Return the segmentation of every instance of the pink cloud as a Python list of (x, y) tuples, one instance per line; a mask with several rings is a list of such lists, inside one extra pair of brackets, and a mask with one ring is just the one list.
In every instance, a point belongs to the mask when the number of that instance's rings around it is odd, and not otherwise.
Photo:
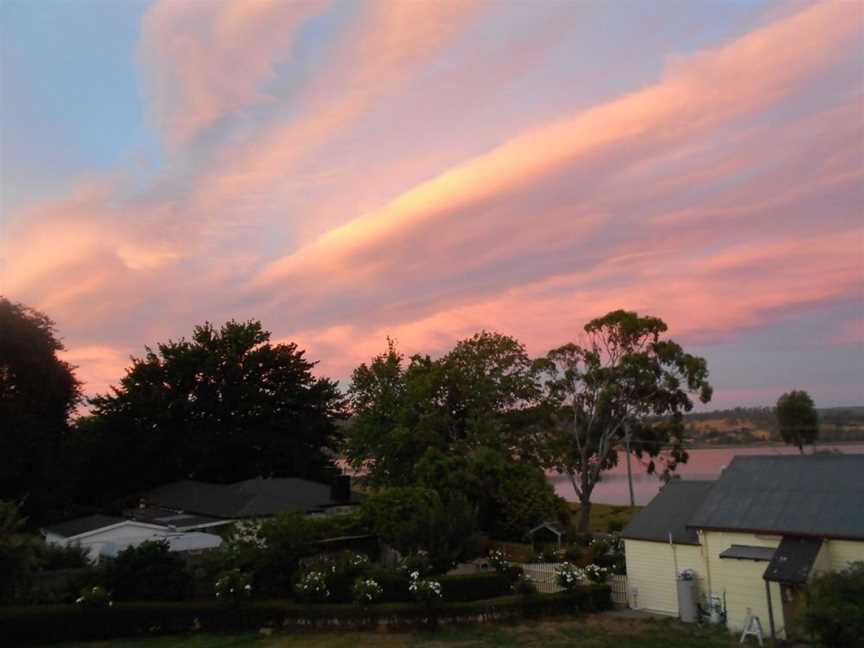
[(175, 148), (187, 142), (226, 115), (236, 113), (255, 104), (274, 100), (262, 87), (274, 76), (274, 66), (290, 56), (296, 34), (305, 22), (326, 9), (328, 2), (321, 0), (294, 0), (290, 2), (245, 0), (209, 0), (205, 2), (185, 2), (181, 0), (161, 0), (149, 10), (143, 20), (140, 56), (145, 70), (146, 87), (152, 99), (156, 122), (163, 131), (170, 147)]

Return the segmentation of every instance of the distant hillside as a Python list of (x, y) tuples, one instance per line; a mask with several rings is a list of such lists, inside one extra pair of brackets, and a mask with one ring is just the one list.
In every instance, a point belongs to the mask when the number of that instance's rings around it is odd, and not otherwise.
[[(760, 408), (738, 408), (686, 415), (687, 435), (694, 443), (710, 445), (726, 445), (770, 443), (780, 442), (777, 430), (777, 423), (772, 409), (767, 407)], [(864, 406), (852, 406), (818, 409), (820, 421), (819, 442), (864, 442)]]

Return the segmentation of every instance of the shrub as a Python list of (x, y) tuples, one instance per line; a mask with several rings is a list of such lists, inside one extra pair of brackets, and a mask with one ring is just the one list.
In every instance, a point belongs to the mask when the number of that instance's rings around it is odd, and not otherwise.
[(382, 600), (390, 602), (407, 602), (413, 600), (409, 589), (410, 581), (408, 574), (400, 570), (378, 567), (373, 567), (366, 571), (366, 577), (373, 579), (380, 585), (383, 591), (382, 596)]
[(584, 567), (583, 571), (588, 580), (594, 583), (604, 583), (607, 577), (608, 570), (595, 564), (591, 564)]
[(82, 588), (80, 595), (75, 602), (82, 607), (95, 608), (105, 608), (113, 606), (113, 602), (110, 594), (101, 586), (90, 587)]
[(556, 568), (555, 573), (556, 582), (567, 592), (572, 592), (578, 589), (587, 579), (587, 577), (583, 569), (568, 562), (563, 562), (560, 566)]
[(422, 577), (432, 573), (433, 568), (429, 553), (423, 550), (418, 551), (402, 558), (400, 561), (399, 567), (404, 573), (409, 574), (416, 572)]
[(536, 594), (538, 590), (536, 585), (531, 578), (531, 577), (520, 570), (520, 574), (518, 576), (513, 582), (511, 586), (513, 593), (522, 596), (526, 596)]
[(122, 551), (106, 565), (106, 584), (117, 600), (178, 600), (184, 598), (190, 579), (184, 560), (176, 554), (170, 552), (166, 541), (147, 541), (135, 547), (130, 547)]
[(253, 589), (250, 576), (244, 573), (239, 569), (232, 569), (222, 573), (215, 583), (214, 588), (216, 598), (224, 602), (236, 603), (244, 599), (251, 598)]
[(803, 619), (804, 627), (824, 645), (830, 647), (847, 647), (864, 645), (864, 562), (855, 562), (842, 571), (820, 575), (809, 585), (806, 608)]
[(610, 533), (620, 533), (623, 529), (625, 525), (623, 521), (616, 518), (611, 518), (607, 523), (607, 531)]
[(438, 579), (441, 586), (441, 593), (444, 600), (450, 602), (463, 602), (494, 598), (505, 595), (510, 593), (513, 580), (510, 574), (493, 572), (480, 572), (471, 574), (443, 576)]
[(353, 589), (353, 594), (355, 602), (362, 607), (371, 605), (379, 601), (383, 595), (383, 589), (375, 580), (370, 578), (364, 579), (361, 578), (356, 580)]
[(38, 562), (41, 569), (49, 571), (65, 569), (83, 568), (89, 566), (88, 550), (78, 545), (71, 545), (63, 546), (50, 543), (46, 543), (38, 550)]
[(329, 599), (331, 594), (327, 581), (327, 576), (326, 572), (311, 570), (302, 575), (295, 586), (295, 592), (300, 600), (306, 602), (323, 602)]
[(409, 586), (409, 590), (417, 601), (427, 607), (431, 607), (437, 604), (442, 598), (442, 590), (440, 582), (432, 579), (425, 579), (415, 576), (416, 572), (411, 574), (411, 581)]

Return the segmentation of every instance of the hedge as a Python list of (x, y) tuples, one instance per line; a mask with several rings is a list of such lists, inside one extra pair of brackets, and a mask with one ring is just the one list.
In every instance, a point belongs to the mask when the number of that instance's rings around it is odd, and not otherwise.
[(256, 630), (263, 627), (302, 629), (359, 629), (383, 626), (389, 629), (406, 630), (439, 622), (447, 624), (513, 620), (610, 608), (609, 586), (591, 584), (572, 594), (554, 594), (502, 597), (478, 601), (442, 603), (431, 612), (418, 604), (396, 603), (376, 605), (364, 610), (355, 605), (338, 604), (304, 605), (277, 600), (255, 601), (239, 606), (227, 606), (216, 601), (152, 602), (117, 603), (112, 608), (98, 609), (56, 605), (0, 608), (0, 637), (11, 645), (66, 641), (102, 640), (123, 637), (195, 631), (230, 632)]
[(512, 593), (511, 587), (513, 580), (510, 576), (493, 572), (482, 572), (471, 574), (444, 576), (437, 579), (441, 582), (443, 600), (457, 602), (467, 602), (488, 599), (508, 595)]

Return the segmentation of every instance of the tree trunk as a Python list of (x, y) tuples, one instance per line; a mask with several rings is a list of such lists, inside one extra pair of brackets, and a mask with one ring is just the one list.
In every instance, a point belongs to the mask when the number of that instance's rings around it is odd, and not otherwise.
[(577, 525), (577, 531), (581, 533), (587, 533), (589, 530), (590, 517), (591, 509), (590, 492), (583, 492), (580, 496), (580, 508), (579, 517)]
[(628, 432), (625, 443), (626, 451), (626, 463), (628, 483), (630, 506), (631, 508), (635, 506), (635, 502), (633, 486), (630, 450), (630, 437)]

